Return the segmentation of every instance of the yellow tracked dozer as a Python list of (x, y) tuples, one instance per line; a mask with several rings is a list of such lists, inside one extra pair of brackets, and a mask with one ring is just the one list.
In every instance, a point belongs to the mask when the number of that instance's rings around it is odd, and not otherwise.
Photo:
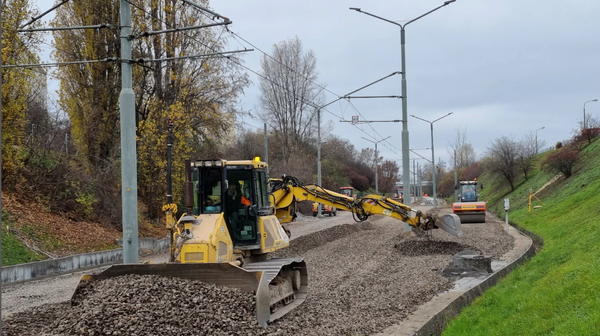
[(76, 305), (82, 288), (87, 282), (131, 274), (145, 275), (150, 274), (198, 280), (216, 285), (237, 288), (256, 295), (256, 316), (259, 324), (264, 326), (282, 316), (305, 300), (308, 292), (308, 276), (305, 262), (301, 258), (271, 259), (269, 253), (289, 246), (290, 239), (276, 215), (268, 183), (267, 166), (258, 159), (232, 161), (220, 160), (186, 161), (185, 168), (186, 173), (185, 192), (186, 213), (176, 222), (174, 216), (177, 211), (175, 204), (169, 203), (163, 208), (167, 216), (167, 228), (171, 231), (170, 260), (164, 264), (135, 264), (115, 265), (98, 274), (84, 274), (70, 302)]

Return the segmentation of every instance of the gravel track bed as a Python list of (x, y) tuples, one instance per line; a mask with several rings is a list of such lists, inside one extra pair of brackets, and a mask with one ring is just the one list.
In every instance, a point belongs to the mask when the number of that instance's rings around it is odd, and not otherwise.
[[(442, 271), (451, 263), (453, 254), (466, 249), (478, 251), (497, 260), (513, 247), (513, 238), (504, 232), (501, 222), (463, 225), (463, 238), (456, 238), (440, 230), (434, 231), (432, 240), (402, 234), (403, 224), (390, 218), (378, 216), (361, 223), (352, 223), (350, 217), (339, 216), (332, 218), (315, 219), (315, 226), (342, 221), (349, 224), (334, 225), (322, 231), (296, 236), (290, 247), (274, 254), (279, 257), (301, 256), (306, 260), (309, 274), (309, 295), (306, 302), (265, 329), (259, 327), (254, 320), (254, 297), (239, 291), (222, 288), (186, 280), (131, 276), (106, 280), (90, 289), (79, 305), (71, 307), (67, 302), (47, 304), (29, 309), (2, 320), (2, 335), (270, 335), (368, 335), (379, 332), (392, 324), (396, 324), (434, 296), (453, 287), (452, 279), (442, 276)], [(291, 225), (292, 235), (311, 225), (312, 220)]]

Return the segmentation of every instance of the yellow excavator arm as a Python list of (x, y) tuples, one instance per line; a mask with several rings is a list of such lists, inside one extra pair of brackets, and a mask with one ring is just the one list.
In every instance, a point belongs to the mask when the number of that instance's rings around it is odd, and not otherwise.
[(369, 195), (357, 199), (325, 189), (317, 185), (305, 185), (296, 178), (289, 176), (285, 176), (281, 179), (271, 179), (271, 195), (273, 204), (276, 210), (288, 207), (300, 201), (311, 201), (335, 207), (339, 210), (352, 212), (355, 221), (363, 221), (372, 215), (385, 215), (402, 221), (413, 227), (426, 231), (439, 228), (455, 236), (460, 237), (462, 232), (460, 219), (455, 215), (446, 215), (436, 218), (424, 214), (419, 210), (415, 210), (404, 204), (387, 197), (378, 195)]

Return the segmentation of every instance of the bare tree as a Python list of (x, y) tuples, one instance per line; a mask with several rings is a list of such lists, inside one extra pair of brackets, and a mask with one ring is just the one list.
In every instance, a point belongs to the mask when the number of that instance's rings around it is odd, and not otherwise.
[[(380, 153), (379, 152), (378, 150), (376, 154), (374, 148), (363, 148), (357, 155), (357, 161), (363, 163), (368, 166), (368, 167), (374, 171), (375, 167), (375, 155)], [(377, 159), (378, 162), (382, 162), (383, 158), (383, 157), (379, 156)]]
[(591, 144), (591, 140), (598, 136), (600, 133), (600, 118), (591, 115), (586, 113), (585, 120), (585, 126), (583, 120), (578, 122), (580, 128), (573, 131), (576, 135), (575, 138), (576, 142), (578, 139), (586, 141)]
[(394, 190), (395, 184), (398, 179), (399, 167), (395, 161), (391, 160), (386, 160), (381, 163), (380, 168), (378, 183), (379, 182), (378, 189), (383, 192), (391, 192)]
[(533, 170), (534, 164), (534, 156), (537, 151), (537, 147), (536, 138), (534, 132), (531, 132), (525, 136), (519, 143), (517, 163), (518, 168), (524, 175), (525, 180), (527, 180), (529, 173)]
[(573, 172), (574, 167), (577, 162), (579, 157), (579, 153), (577, 149), (573, 146), (568, 146), (556, 150), (546, 157), (546, 158), (542, 163), (542, 167), (546, 170), (555, 173), (559, 172), (564, 174), (567, 178), (571, 176)]
[(458, 169), (466, 168), (470, 166), (476, 161), (476, 157), (475, 152), (472, 145), (467, 142), (467, 135), (466, 137), (467, 129), (465, 129), (463, 132), (460, 127), (456, 129), (456, 137), (454, 143), (450, 143), (452, 150), (449, 154), (453, 163), (455, 152), (456, 154), (456, 159)]
[(318, 74), (316, 68), (316, 57), (312, 51), (304, 52), (301, 41), (296, 36), (293, 40), (283, 41), (275, 45), (271, 56), (263, 56), (261, 60), (262, 71), (260, 81), (260, 87), (261, 91), (260, 102), (261, 111), (259, 113), (261, 119), (274, 129), (275, 135), (281, 143), (283, 161), (287, 162), (291, 156), (291, 152), (308, 142), (316, 130), (317, 114), (318, 106), (323, 104), (323, 99), (322, 87), (315, 84)]
[(487, 169), (493, 174), (497, 176), (501, 176), (509, 182), (511, 190), (515, 190), (514, 185), (518, 172), (517, 162), (519, 155), (519, 142), (512, 140), (508, 137), (504, 136), (505, 137), (498, 138), (492, 141), (491, 147), (488, 148), (488, 152), (489, 160), (486, 160)]

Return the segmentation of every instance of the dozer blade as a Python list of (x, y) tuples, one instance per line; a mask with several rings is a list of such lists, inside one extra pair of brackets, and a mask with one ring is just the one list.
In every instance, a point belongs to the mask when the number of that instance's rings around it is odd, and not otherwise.
[[(101, 280), (130, 274), (145, 275), (156, 275), (196, 280), (211, 284), (233, 288), (237, 288), (256, 295), (256, 315), (259, 325), (266, 326), (268, 322), (273, 321), (300, 304), (305, 300), (307, 293), (307, 272), (305, 263), (300, 259), (274, 259), (279, 261), (270, 268), (263, 262), (252, 264), (246, 269), (226, 263), (192, 263), (144, 264), (134, 264), (114, 265), (97, 274), (83, 274), (71, 298), (71, 305), (78, 305), (82, 299), (83, 289), (89, 281)], [(293, 282), (290, 278), (290, 286), (294, 288), (293, 293), (282, 299), (287, 306), (281, 309), (283, 313), (278, 310), (275, 314), (271, 314), (273, 298), (272, 292), (273, 287), (272, 282), (283, 268), (298, 276)]]
[(257, 317), (258, 321), (261, 326), (266, 326), (267, 322), (272, 322), (281, 317), (304, 302), (308, 294), (308, 277), (306, 265), (302, 259), (296, 258), (288, 259), (272, 259), (267, 261), (248, 264), (244, 268), (250, 271), (263, 272), (263, 276), (259, 285), (260, 289), (267, 288), (256, 295), (256, 303)]
[(436, 219), (435, 224), (437, 227), (457, 237), (461, 237), (462, 233), (461, 220), (457, 215), (453, 214), (446, 214)]

